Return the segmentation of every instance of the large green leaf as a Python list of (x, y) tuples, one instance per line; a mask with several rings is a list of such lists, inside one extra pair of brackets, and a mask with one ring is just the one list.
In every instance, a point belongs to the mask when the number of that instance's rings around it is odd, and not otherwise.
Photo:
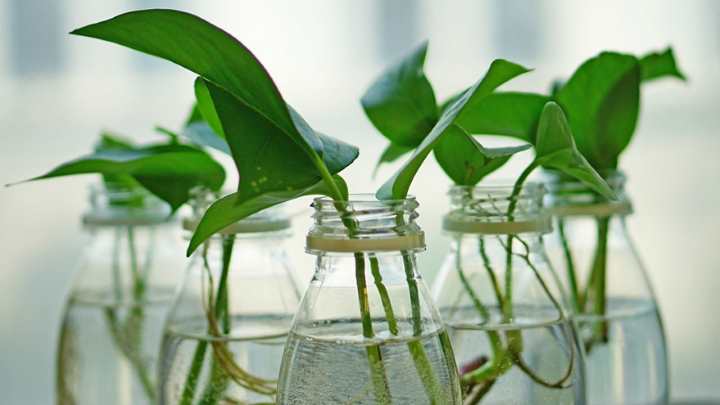
[[(129, 12), (110, 19), (74, 30), (72, 34), (96, 38), (120, 44), (130, 48), (169, 60), (194, 72), (233, 95), (250, 110), (264, 117), (268, 124), (276, 127), (309, 153), (322, 154), (322, 144), (315, 134), (298, 123), (298, 117), (291, 113), (269, 74), (253, 54), (239, 41), (218, 27), (194, 15), (177, 10), (153, 9)], [(207, 121), (209, 116), (202, 113)]]
[(529, 70), (521, 66), (504, 60), (494, 60), (485, 76), (469, 89), (456, 101), (444, 111), (438, 122), (406, 162), (376, 193), (377, 198), (382, 200), (393, 199), (401, 199), (406, 197), (413, 179), (426, 157), (437, 144), (450, 127), (456, 125), (456, 121), (462, 118), (465, 110), (470, 107), (479, 104), (486, 96), (490, 94), (500, 85), (517, 76)]
[(457, 122), (467, 133), (474, 135), (499, 135), (513, 137), (533, 143), (539, 117), (544, 105), (550, 99), (546, 96), (530, 93), (504, 92), (498, 92), (489, 95), (479, 102), (467, 107), (465, 112)]
[[(187, 251), (188, 257), (200, 245), (214, 234), (229, 225), (264, 209), (307, 195), (332, 195), (332, 191), (328, 189), (326, 182), (321, 181), (307, 188), (293, 190), (273, 191), (260, 194), (238, 203), (239, 197), (236, 192), (226, 196), (214, 202), (205, 213), (194, 232)], [(332, 180), (343, 190), (343, 194), (347, 195), (347, 186), (341, 177), (336, 175)]]
[(535, 148), (536, 156), (532, 165), (536, 166), (540, 165), (554, 169), (577, 179), (607, 198), (615, 198), (614, 193), (603, 179), (577, 149), (570, 126), (561, 107), (556, 102), (548, 102), (543, 109), (538, 126)]
[(634, 132), (639, 111), (639, 89), (641, 78), (640, 64), (634, 56), (619, 53), (603, 52), (598, 56), (590, 59), (581, 65), (557, 93), (556, 100), (566, 113), (580, 151), (596, 169), (602, 170), (615, 168), (620, 154), (629, 143)]
[(685, 75), (678, 69), (672, 48), (668, 48), (662, 52), (653, 52), (643, 56), (640, 60), (640, 64), (642, 75), (642, 79), (644, 82), (668, 76), (677, 78), (681, 80), (686, 80)]
[(395, 145), (416, 148), (435, 124), (438, 118), (438, 114), (435, 95), (432, 87), (423, 70), (428, 44), (424, 43), (403, 59), (383, 73), (369, 88), (360, 100), (366, 114), (377, 129)]
[[(196, 87), (206, 91), (211, 101), (207, 108), (212, 108), (217, 115), (240, 176), (237, 195), (238, 201), (243, 201), (268, 192), (305, 189), (321, 180), (321, 175), (311, 155), (264, 116), (257, 113), (228, 92), (199, 77)], [(314, 134), (324, 151), (322, 164), (324, 164), (331, 174), (335, 174), (353, 162), (358, 155), (357, 148), (320, 134)], [(313, 131), (310, 127), (302, 121), (303, 131)], [(198, 99), (199, 106), (207, 101)]]
[(485, 177), (505, 164), (513, 154), (529, 149), (529, 144), (514, 147), (494, 148), (485, 148), (470, 135), (457, 126), (451, 126), (433, 150), (437, 162), (454, 183), (460, 185), (476, 185)]
[(199, 185), (203, 185), (215, 190), (219, 189), (224, 181), (225, 173), (222, 167), (203, 151), (186, 145), (160, 145), (133, 149), (113, 148), (106, 148), (62, 164), (43, 175), (27, 180), (32, 181), (81, 174), (97, 173), (112, 177), (130, 175), (149, 191), (167, 202), (175, 210), (189, 199), (189, 190)]

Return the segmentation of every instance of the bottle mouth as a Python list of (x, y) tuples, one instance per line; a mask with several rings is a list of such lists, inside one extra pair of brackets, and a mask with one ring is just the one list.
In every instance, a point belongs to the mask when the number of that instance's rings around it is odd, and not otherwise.
[(132, 226), (153, 225), (165, 223), (172, 221), (171, 210), (170, 206), (141, 187), (126, 187), (113, 183), (94, 184), (89, 187), (90, 203), (91, 207), (83, 216), (83, 224), (90, 226)]
[(415, 221), (418, 216), (416, 209), (419, 205), (415, 197), (393, 200), (377, 200), (374, 194), (351, 194), (347, 201), (336, 201), (326, 197), (318, 197), (313, 200), (312, 206), (315, 210), (312, 216), (314, 223), (307, 236), (307, 252), (312, 253), (339, 252), (362, 252), (417, 251), (425, 249), (424, 234)]
[(616, 215), (622, 216), (631, 214), (633, 210), (632, 205), (625, 192), (626, 175), (621, 171), (617, 170), (604, 171), (601, 175), (617, 196), (617, 200), (609, 200), (580, 182), (551, 170), (544, 170), (543, 172), (549, 192), (546, 200), (549, 212), (553, 215), (560, 217), (579, 216), (606, 217)]
[(548, 233), (551, 229), (550, 221), (543, 207), (543, 198), (545, 194), (545, 188), (542, 183), (528, 182), (518, 188), (510, 182), (497, 182), (493, 184), (478, 186), (455, 186), (450, 189), (451, 211), (443, 218), (443, 229), (447, 232), (459, 234), (509, 234), (532, 233)]
[[(245, 234), (270, 233), (285, 231), (291, 228), (291, 220), (286, 214), (281, 204), (264, 209), (238, 221), (215, 233), (222, 235)], [(182, 225), (184, 230), (194, 232), (206, 210), (215, 200), (232, 193), (231, 191), (225, 190), (218, 192), (214, 192), (205, 188), (196, 188), (191, 191), (192, 198), (190, 204), (192, 210), (192, 214), (182, 219)]]

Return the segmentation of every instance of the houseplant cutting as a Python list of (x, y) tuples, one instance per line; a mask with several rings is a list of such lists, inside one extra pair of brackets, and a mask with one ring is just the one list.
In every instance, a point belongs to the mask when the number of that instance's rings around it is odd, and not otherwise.
[(177, 269), (183, 265), (182, 258), (176, 253), (180, 245), (173, 213), (190, 198), (190, 189), (200, 186), (218, 190), (225, 177), (224, 169), (202, 150), (170, 138), (167, 142), (137, 145), (110, 133), (103, 133), (93, 153), (68, 162), (33, 180), (83, 174), (101, 174), (102, 182), (90, 189), (90, 207), (83, 217), (83, 227), (92, 237), (85, 249), (65, 308), (57, 358), (57, 402), (64, 404), (126, 403), (156, 403), (157, 395), (156, 371), (158, 346), (161, 341), (161, 326), (177, 280)]
[(641, 86), (663, 77), (685, 78), (677, 66), (672, 49), (660, 52), (653, 52), (641, 57), (613, 52), (603, 52), (583, 63), (565, 83), (556, 84), (550, 96), (527, 93), (496, 93), (474, 108), (460, 123), (469, 133), (505, 135), (535, 142), (535, 132), (543, 103), (554, 99), (565, 111), (578, 149), (615, 190), (617, 200), (612, 201), (556, 171), (546, 170), (550, 192), (549, 202), (555, 217), (556, 232), (548, 245), (554, 262), (563, 275), (569, 294), (569, 307), (573, 309), (587, 354), (589, 400), (596, 404), (653, 403), (667, 401), (669, 388), (665, 339), (657, 304), (647, 275), (627, 232), (624, 219), (632, 212), (632, 205), (624, 190), (625, 176), (618, 168), (620, 156), (629, 144), (634, 134), (639, 113)]
[[(328, 195), (331, 201), (316, 202), (334, 211), (349, 240), (363, 239), (363, 211), (353, 208), (358, 202), (349, 199), (346, 184), (337, 174), (358, 156), (356, 148), (314, 131), (282, 97), (265, 69), (241, 43), (220, 29), (193, 15), (173, 10), (145, 10), (124, 14), (106, 21), (79, 29), (74, 33), (114, 42), (173, 61), (198, 74), (195, 86), (198, 109), (208, 125), (226, 140), (240, 177), (237, 191), (214, 202), (196, 225), (188, 250), (190, 254), (217, 232), (259, 211), (302, 196), (313, 194)], [(402, 376), (415, 376), (417, 388), (397, 401), (413, 403), (456, 403), (459, 393), (452, 355), (431, 302), (422, 298), (423, 286), (414, 268), (412, 253), (394, 255), (400, 259), (408, 279), (400, 284), (410, 302), (411, 323), (399, 313), (397, 319), (388, 309), (384, 314), (388, 324), (412, 325), (413, 336), (401, 345), (401, 352), (417, 370), (413, 373), (402, 372)], [(341, 349), (360, 343), (362, 349), (342, 371), (353, 373), (356, 391), (338, 390), (334, 394), (350, 400), (356, 394), (364, 402), (391, 403), (395, 390), (404, 386), (399, 375), (385, 372), (384, 349), (391, 339), (374, 334), (372, 324), (379, 321), (368, 296), (365, 278), (384, 274), (384, 261), (362, 249), (352, 249), (346, 254), (355, 269), (355, 282), (351, 290), (357, 295), (356, 328), (343, 332), (344, 343), (329, 352), (341, 355)], [(292, 381), (293, 371), (313, 372), (300, 362), (284, 361), (278, 403), (297, 403), (305, 398), (319, 397), (328, 390), (326, 386), (303, 386), (301, 391)], [(379, 294), (386, 298), (383, 280), (374, 278)], [(393, 205), (373, 202), (389, 210)], [(295, 323), (294, 336), (302, 334)], [(286, 353), (286, 360), (294, 357), (291, 351)], [(431, 339), (432, 345), (424, 345), (425, 338)], [(294, 393), (302, 394), (302, 399), (293, 398)]]
[[(407, 191), (410, 183), (425, 157), (433, 150), (440, 165), (456, 185), (452, 192), (454, 208), (445, 218), (445, 228), (453, 235), (454, 244), (438, 283), (436, 298), (444, 318), (449, 324), (464, 387), (465, 403), (523, 403), (537, 401), (560, 403), (583, 403), (584, 385), (575, 336), (559, 302), (551, 271), (543, 253), (540, 235), (549, 229), (541, 210), (543, 193), (539, 185), (523, 185), (530, 173), (539, 166), (552, 167), (607, 197), (612, 195), (610, 189), (577, 150), (563, 112), (557, 104), (549, 102), (544, 107), (535, 145), (536, 157), (511, 187), (475, 187), (484, 177), (501, 166), (515, 153), (525, 150), (528, 146), (492, 149), (483, 147), (459, 124), (492, 94), (492, 89), (503, 82), (483, 80), (438, 108), (432, 87), (422, 71), (428, 44), (424, 44), (398, 64), (390, 68), (372, 85), (362, 99), (363, 108), (377, 129), (391, 141), (390, 151), (419, 144), (412, 156), (378, 192), (379, 198), (401, 198)], [(504, 67), (508, 78), (524, 73), (527, 69), (502, 61), (496, 61), (490, 68), (500, 72)], [(388, 161), (397, 154), (385, 151), (380, 162)], [(538, 369), (534, 370), (523, 358), (531, 358)], [(481, 337), (484, 333), (488, 336), (486, 344)], [(518, 389), (530, 383), (531, 389)]]

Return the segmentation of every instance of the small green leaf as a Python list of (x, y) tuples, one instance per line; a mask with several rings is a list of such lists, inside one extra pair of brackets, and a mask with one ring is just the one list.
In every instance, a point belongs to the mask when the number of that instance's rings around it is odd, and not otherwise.
[[(214, 202), (208, 209), (200, 221), (193, 235), (187, 250), (188, 257), (193, 252), (205, 241), (217, 232), (238, 221), (262, 210), (303, 196), (312, 195), (331, 195), (332, 193), (325, 182), (321, 181), (302, 189), (266, 192), (244, 200), (238, 204), (239, 197), (237, 193), (230, 194)], [(347, 185), (341, 177), (336, 175), (332, 180), (347, 194)]]
[(581, 65), (557, 93), (556, 100), (566, 113), (580, 151), (597, 170), (615, 169), (620, 154), (628, 145), (635, 129), (639, 112), (639, 89), (641, 77), (640, 65), (635, 56), (609, 52), (603, 52), (598, 56), (590, 59)]
[(562, 108), (554, 102), (548, 102), (544, 108), (539, 121), (535, 147), (536, 156), (533, 165), (540, 165), (554, 169), (577, 179), (607, 198), (614, 199), (615, 194), (599, 174), (593, 168), (578, 150), (575, 144), (572, 132)]
[(212, 130), (219, 138), (225, 138), (225, 136), (222, 125), (218, 116), (209, 91), (202, 80), (196, 79), (194, 84), (194, 88), (196, 99), (196, 105), (202, 119)]
[(361, 99), (361, 103), (366, 114), (375, 127), (394, 144), (407, 147), (416, 147), (436, 123), (438, 116), (435, 94), (430, 83), (423, 70), (428, 43), (424, 43), (398, 63), (387, 70), (371, 85)]
[(667, 48), (664, 52), (655, 52), (647, 54), (640, 59), (640, 64), (642, 75), (642, 81), (644, 82), (668, 76), (677, 78), (684, 81), (686, 80), (686, 76), (678, 69), (672, 48)]
[[(197, 82), (207, 90), (212, 102), (207, 104), (213, 106), (220, 122), (240, 177), (237, 195), (239, 202), (268, 192), (304, 189), (318, 182), (321, 178), (314, 156), (265, 117), (258, 113), (218, 86), (199, 78)], [(323, 152), (321, 164), (325, 165), (331, 174), (337, 173), (354, 161), (358, 154), (357, 148), (317, 133), (313, 135)], [(303, 132), (307, 133), (313, 130), (297, 114), (293, 113)]]
[(165, 201), (175, 210), (189, 199), (189, 190), (198, 185), (204, 185), (215, 191), (222, 186), (225, 174), (223, 168), (203, 151), (184, 145), (159, 145), (133, 149), (104, 149), (65, 163), (45, 174), (25, 181), (32, 181), (72, 175), (95, 173), (121, 178), (126, 175), (131, 176), (150, 192)]
[(411, 147), (407, 147), (391, 143), (390, 143), (383, 152), (373, 171), (372, 177), (374, 178), (378, 170), (383, 163), (390, 163), (398, 159), (406, 154), (411, 152), (415, 148)]
[(107, 150), (120, 149), (134, 149), (135, 147), (132, 142), (127, 138), (123, 136), (112, 133), (108, 131), (103, 131), (100, 135), (100, 139), (95, 146), (95, 151)]
[(514, 147), (494, 148), (485, 148), (470, 135), (457, 126), (449, 127), (447, 132), (433, 150), (437, 162), (454, 183), (460, 185), (476, 185), (485, 177), (505, 164), (513, 154), (526, 150), (532, 146), (528, 144)]
[(463, 115), (457, 122), (467, 133), (474, 135), (499, 135), (517, 138), (529, 142), (533, 142), (539, 117), (544, 105), (550, 99), (546, 96), (530, 93), (504, 92), (498, 92), (489, 95), (480, 102), (468, 107)]
[(413, 179), (426, 157), (439, 141), (449, 128), (456, 124), (456, 120), (461, 120), (466, 109), (481, 103), (484, 98), (502, 84), (515, 77), (529, 70), (521, 66), (504, 60), (494, 60), (485, 76), (463, 94), (460, 98), (444, 111), (438, 122), (409, 159), (405, 163), (376, 193), (377, 198), (382, 200), (393, 199), (401, 199), (406, 197)]
[(204, 121), (196, 121), (185, 127), (182, 131), (182, 135), (193, 143), (199, 146), (212, 148), (231, 156), (230, 148), (226, 140), (221, 137)]

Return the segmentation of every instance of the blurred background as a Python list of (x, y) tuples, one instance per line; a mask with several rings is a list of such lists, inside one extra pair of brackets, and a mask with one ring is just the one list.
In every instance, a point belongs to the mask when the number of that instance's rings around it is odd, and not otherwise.
[[(155, 124), (179, 129), (193, 100), (192, 75), (177, 66), (100, 41), (66, 35), (71, 29), (137, 8), (168, 7), (191, 11), (222, 27), (243, 41), (266, 65), (286, 98), (315, 128), (361, 147), (361, 158), (345, 173), (355, 192), (374, 191), (391, 173), (392, 167), (384, 167), (374, 181), (369, 175), (386, 142), (367, 122), (357, 100), (368, 85), (387, 66), (425, 39), (431, 41), (426, 68), (440, 100), (470, 84), (483, 74), (492, 59), (502, 57), (536, 69), (505, 88), (545, 92), (554, 78), (569, 76), (579, 63), (606, 48), (640, 54), (672, 46), (689, 83), (665, 79), (642, 87), (642, 112), (636, 137), (621, 162), (636, 209), (629, 225), (653, 280), (666, 323), (671, 357), (673, 397), (680, 398), (720, 398), (719, 302), (720, 276), (720, 188), (716, 182), (720, 167), (720, 110), (720, 2), (711, 0), (677, 1), (532, 2), (510, 1), (354, 1), (346, 0), (253, 2), (116, 0), (88, 1), (0, 0), (0, 180), (2, 184), (38, 175), (58, 163), (89, 151), (101, 129), (110, 129), (142, 141), (151, 138)], [(53, 402), (54, 356), (63, 301), (71, 285), (75, 264), (86, 240), (79, 221), (87, 202), (87, 188), (96, 178), (83, 176), (0, 189), (0, 390), (3, 404), (47, 404)], [(421, 224), (429, 236), (429, 251), (420, 257), (423, 274), (431, 282), (449, 242), (440, 232), (440, 217), (447, 208), (448, 181), (431, 158), (411, 191), (421, 200)], [(292, 254), (301, 280), (307, 280), (314, 262), (302, 249), (309, 213), (305, 200), (295, 225), (296, 250)], [(505, 178), (526, 161), (520, 158), (504, 169)]]

